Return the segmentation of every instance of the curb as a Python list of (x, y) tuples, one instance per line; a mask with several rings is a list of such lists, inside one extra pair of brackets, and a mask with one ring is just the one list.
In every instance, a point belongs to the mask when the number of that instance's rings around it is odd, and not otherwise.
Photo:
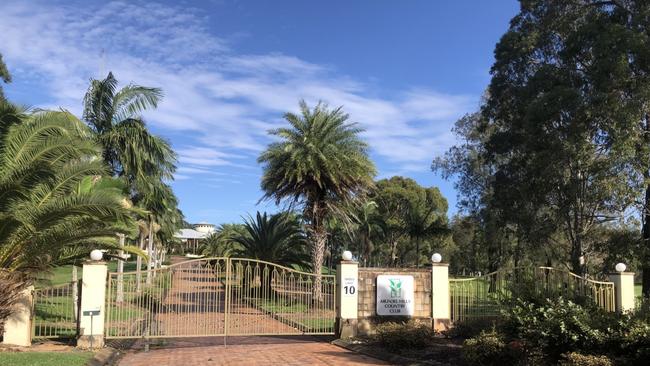
[(427, 361), (415, 360), (372, 347), (361, 344), (354, 344), (342, 339), (337, 339), (331, 342), (331, 343), (342, 348), (361, 354), (397, 365), (420, 366), (450, 366), (450, 365), (436, 361)]
[(103, 347), (100, 351), (96, 352), (92, 359), (89, 360), (86, 364), (86, 366), (98, 366), (115, 365), (119, 359), (122, 354), (119, 350), (111, 347)]

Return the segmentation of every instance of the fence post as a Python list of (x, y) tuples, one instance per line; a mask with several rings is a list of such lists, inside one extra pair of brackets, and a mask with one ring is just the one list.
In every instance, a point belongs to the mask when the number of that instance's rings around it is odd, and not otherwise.
[(84, 348), (92, 348), (103, 347), (104, 343), (104, 336), (105, 299), (107, 279), (107, 266), (106, 262), (101, 261), (101, 255), (98, 260), (86, 261), (83, 266), (80, 318), (80, 336), (77, 343), (77, 347)]
[(337, 338), (348, 338), (356, 336), (357, 332), (358, 304), (358, 263), (352, 260), (352, 254), (347, 251), (343, 253), (343, 259), (337, 267), (337, 305), (336, 334)]
[[(615, 307), (617, 312), (622, 313), (634, 310), (635, 306), (634, 281), (634, 272), (624, 272), (625, 268), (623, 264), (621, 271), (609, 275), (610, 281), (614, 283), (615, 293)], [(619, 267), (620, 264), (616, 266)]]
[(15, 312), (6, 319), (4, 325), (3, 343), (8, 345), (25, 346), (31, 346), (32, 328), (32, 320), (33, 298), (34, 288), (33, 286), (29, 286), (21, 292), (19, 299), (16, 304)]
[(440, 263), (442, 256), (434, 254), (432, 257), (432, 273), (431, 277), (432, 281), (432, 300), (431, 305), (434, 330), (445, 330), (449, 328), (451, 324), (449, 277), (449, 264), (445, 263)]

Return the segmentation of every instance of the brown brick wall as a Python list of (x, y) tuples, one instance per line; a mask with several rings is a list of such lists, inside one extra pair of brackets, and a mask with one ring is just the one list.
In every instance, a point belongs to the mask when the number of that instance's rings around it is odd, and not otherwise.
[[(382, 268), (359, 268), (358, 301), (358, 315), (359, 319), (377, 318), (376, 309), (376, 279), (378, 275), (412, 275), (414, 279), (414, 297), (415, 301), (414, 318), (431, 318), (431, 302), (432, 298), (431, 291), (431, 270), (426, 268), (422, 269)], [(388, 316), (384, 319), (394, 318)]]

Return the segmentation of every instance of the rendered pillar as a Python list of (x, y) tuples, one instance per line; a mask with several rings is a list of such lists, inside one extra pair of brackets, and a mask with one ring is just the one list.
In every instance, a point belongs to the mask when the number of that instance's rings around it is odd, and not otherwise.
[(3, 343), (9, 345), (23, 346), (26, 347), (31, 346), (32, 326), (31, 319), (32, 321), (33, 297), (34, 286), (30, 286), (23, 290), (16, 305), (16, 309), (14, 313), (5, 320), (4, 326)]
[(619, 272), (617, 273), (613, 273), (609, 275), (610, 281), (614, 283), (615, 291), (615, 304), (617, 312), (622, 313), (634, 310), (635, 306), (634, 279), (634, 272)]
[(80, 336), (77, 343), (77, 347), (84, 348), (91, 348), (91, 340), (92, 342), (92, 348), (104, 347), (104, 328), (105, 306), (105, 299), (107, 279), (107, 264), (102, 261), (88, 261), (83, 264), (83, 271), (80, 316)]
[(449, 265), (445, 263), (432, 263), (432, 300), (431, 304), (434, 329), (439, 331), (448, 329), (451, 324), (449, 278)]
[(356, 336), (357, 332), (358, 304), (358, 263), (353, 261), (342, 261), (337, 267), (337, 307), (336, 330), (336, 336), (339, 338), (348, 338)]

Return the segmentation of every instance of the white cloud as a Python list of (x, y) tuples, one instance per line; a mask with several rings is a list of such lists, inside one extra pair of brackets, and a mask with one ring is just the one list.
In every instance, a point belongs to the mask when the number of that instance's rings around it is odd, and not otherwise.
[[(96, 7), (82, 8), (30, 2), (4, 1), (0, 6), (0, 51), (16, 72), (15, 79), (24, 78), (37, 81), (51, 98), (47, 105), (59, 105), (79, 113), (88, 78), (100, 76), (99, 69), (112, 70), (120, 82), (162, 87), (166, 96), (158, 109), (145, 115), (148, 122), (162, 129), (171, 139), (179, 153), (180, 167), (176, 179), (184, 179), (223, 166), (245, 168), (254, 165), (255, 156), (270, 140), (265, 132), (283, 123), (281, 117), (285, 111), (295, 111), (300, 98), (312, 103), (322, 100), (333, 106), (343, 105), (353, 121), (360, 122), (374, 154), (383, 158), (388, 166), (380, 166), (380, 170), (406, 170), (427, 169), (432, 157), (448, 148), (455, 141), (449, 131), (453, 122), (464, 112), (473, 109), (476, 98), (462, 95), (450, 95), (422, 88), (394, 92), (388, 97), (376, 97), (372, 87), (337, 72), (334, 67), (312, 63), (294, 56), (275, 53), (256, 55), (243, 55), (230, 48), (227, 41), (213, 35), (206, 29), (206, 16), (197, 10), (154, 3), (133, 4), (116, 0)], [(177, 144), (175, 139), (182, 136), (183, 144)], [(104, 60), (99, 56), (102, 49), (105, 53)]]

